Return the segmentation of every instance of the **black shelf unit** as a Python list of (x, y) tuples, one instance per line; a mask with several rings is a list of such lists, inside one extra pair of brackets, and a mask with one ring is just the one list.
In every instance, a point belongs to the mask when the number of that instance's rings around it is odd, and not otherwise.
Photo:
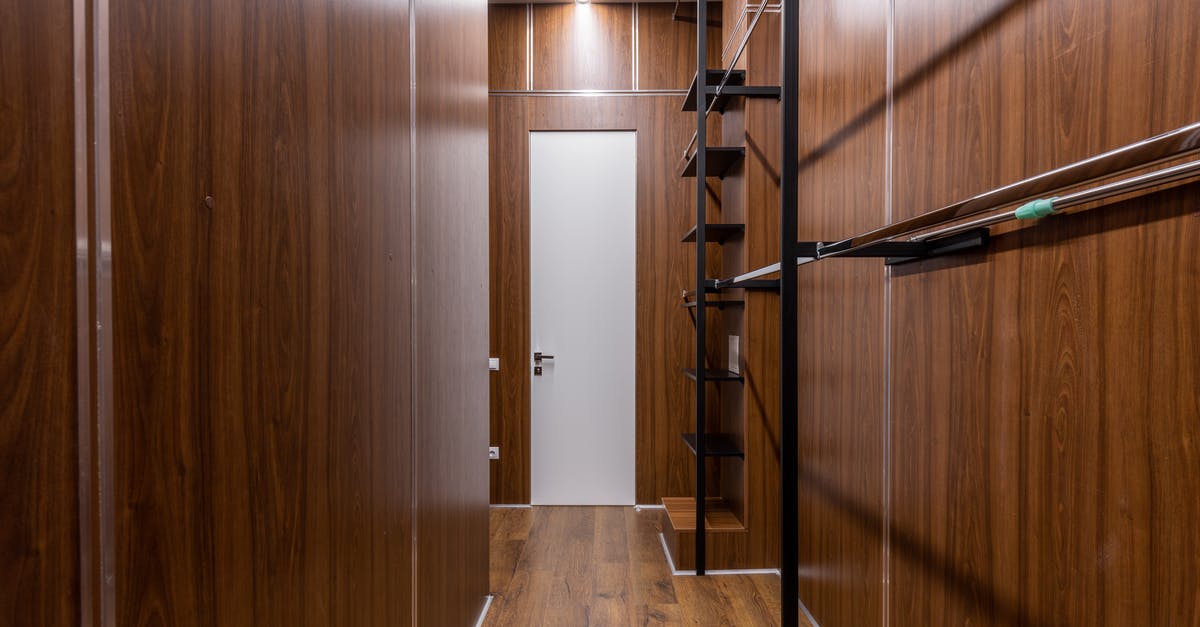
[[(734, 457), (744, 459), (744, 453), (729, 434), (705, 434), (706, 444), (705, 457)], [(696, 438), (696, 433), (683, 433), (682, 438), (694, 455), (697, 451)]]
[(679, 170), (679, 176), (683, 178), (697, 177), (698, 167), (697, 155), (704, 153), (706, 165), (705, 176), (700, 178), (712, 177), (723, 178), (729, 170), (744, 159), (745, 151), (744, 147), (702, 147), (698, 145), (696, 149)]
[[(779, 98), (781, 89), (777, 86), (745, 86), (745, 70), (731, 70), (723, 88), (719, 87), (726, 74), (724, 69), (708, 69), (706, 79), (706, 106), (717, 112), (723, 113), (731, 99), (739, 97), (760, 98)], [(694, 76), (682, 106), (682, 112), (696, 112), (698, 87), (697, 76)]]
[[(744, 159), (745, 148), (708, 146), (706, 118), (710, 110), (723, 113), (731, 97), (771, 97), (780, 99), (781, 158), (780, 180), (795, 181), (798, 175), (799, 0), (782, 0), (782, 57), (780, 86), (746, 87), (746, 72), (709, 69), (707, 65), (708, 3), (702, 0), (695, 3), (696, 71), (681, 109), (696, 112), (695, 150), (680, 170), (680, 176), (696, 178), (696, 226), (683, 239), (695, 243), (695, 280), (690, 305), (695, 311), (695, 367), (684, 371), (695, 382), (695, 432), (682, 436), (695, 455), (695, 520), (705, 521), (706, 495), (705, 459), (709, 457), (746, 457), (726, 434), (707, 434), (707, 382), (745, 382), (740, 374), (706, 368), (707, 307), (724, 306), (707, 295), (732, 289), (776, 291), (780, 296), (780, 486), (780, 516), (781, 622), (784, 627), (799, 625), (798, 568), (798, 404), (796, 380), (798, 369), (796, 349), (798, 316), (796, 262), (801, 245), (796, 240), (798, 199), (796, 185), (782, 185), (780, 196), (780, 275), (778, 279), (712, 280), (705, 275), (707, 242), (723, 243), (731, 234), (744, 235), (745, 225), (707, 224), (707, 177), (722, 177)], [(706, 573), (706, 525), (695, 525), (695, 574), (702, 576)], [(748, 43), (751, 26), (733, 58), (735, 63)]]
[[(745, 229), (745, 224), (724, 224), (710, 223), (705, 225), (707, 239), (707, 243), (723, 244), (727, 241), (739, 239), (744, 235)], [(681, 241), (687, 243), (691, 243), (696, 241), (697, 226), (693, 226), (684, 236)]]

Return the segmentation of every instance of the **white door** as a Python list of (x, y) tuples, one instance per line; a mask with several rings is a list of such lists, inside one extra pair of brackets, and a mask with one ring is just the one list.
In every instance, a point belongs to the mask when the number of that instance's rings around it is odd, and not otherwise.
[[(530, 132), (531, 362), (531, 502), (541, 505), (632, 505), (635, 499), (635, 296), (636, 132)], [(535, 353), (551, 356), (535, 363)]]

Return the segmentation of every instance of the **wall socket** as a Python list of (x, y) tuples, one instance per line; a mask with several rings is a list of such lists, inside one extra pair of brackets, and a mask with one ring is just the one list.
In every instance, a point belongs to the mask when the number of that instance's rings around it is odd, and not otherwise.
[(489, 460), (500, 460), (500, 448), (497, 446), (490, 446), (488, 452), (488, 456)]

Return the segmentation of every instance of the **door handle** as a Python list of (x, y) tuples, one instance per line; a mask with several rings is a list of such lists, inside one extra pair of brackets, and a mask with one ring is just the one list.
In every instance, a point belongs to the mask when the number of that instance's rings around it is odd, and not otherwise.
[(555, 356), (542, 353), (541, 351), (535, 352), (533, 356), (535, 364), (540, 364), (544, 360), (553, 360)]

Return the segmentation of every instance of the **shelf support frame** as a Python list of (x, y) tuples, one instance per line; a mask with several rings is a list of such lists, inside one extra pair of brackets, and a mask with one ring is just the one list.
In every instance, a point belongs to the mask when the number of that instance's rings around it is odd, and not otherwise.
[[(695, 282), (697, 294), (703, 294), (707, 284), (706, 259), (707, 191), (706, 187), (707, 167), (706, 106), (699, 106), (707, 93), (707, 43), (708, 11), (707, 0), (697, 0), (696, 19), (696, 86), (697, 90), (695, 171), (696, 179), (696, 253)], [(696, 453), (695, 457), (696, 495), (695, 571), (698, 576), (704, 576), (706, 568), (706, 450), (705, 446), (706, 400), (707, 385), (705, 376), (707, 315), (705, 298), (697, 298), (695, 310), (696, 321), (695, 366), (696, 375), (695, 388)]]
[(798, 480), (798, 289), (796, 268), (798, 219), (798, 131), (799, 21), (798, 0), (782, 0), (782, 57), (780, 82), (782, 147), (780, 187), (780, 339), (780, 489), (780, 532), (781, 624), (785, 627), (799, 626)]

